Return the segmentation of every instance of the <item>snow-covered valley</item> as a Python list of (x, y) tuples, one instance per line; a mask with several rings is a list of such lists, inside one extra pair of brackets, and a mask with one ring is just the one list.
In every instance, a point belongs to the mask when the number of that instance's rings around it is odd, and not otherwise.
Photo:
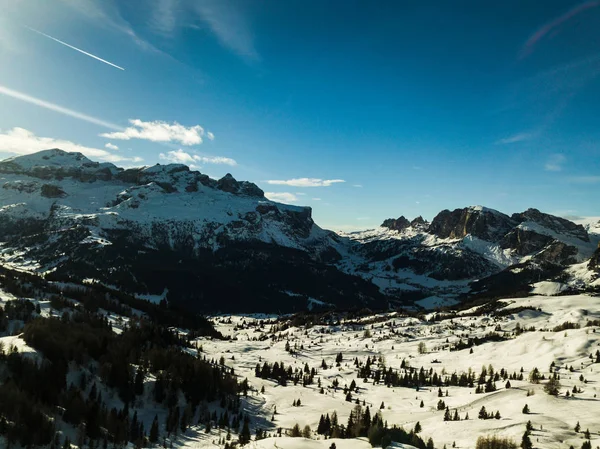
[[(242, 425), (235, 423), (235, 416), (248, 416), (251, 438), (247, 447), (259, 449), (329, 448), (333, 442), (339, 448), (371, 448), (368, 436), (347, 436), (350, 416), (362, 416), (368, 408), (370, 417), (380, 416), (385, 426), (403, 428), (408, 434), (418, 426), (418, 436), (427, 442), (431, 437), (435, 448), (473, 448), (479, 436), (505, 437), (520, 443), (529, 421), (533, 429), (528, 433), (534, 448), (580, 447), (588, 436), (593, 448), (600, 444), (600, 397), (600, 298), (587, 295), (561, 296), (535, 296), (507, 299), (462, 310), (407, 315), (401, 312), (340, 314), (336, 313), (288, 315), (216, 315), (209, 319), (225, 338), (195, 337), (184, 327), (172, 328), (186, 340), (182, 350), (234, 374), (238, 381), (246, 385), (240, 392), (240, 411), (230, 412), (234, 420), (222, 425), (223, 400), (209, 401), (193, 408), (185, 430), (166, 431), (170, 409), (155, 399), (157, 374), (146, 374), (142, 392), (128, 408), (148, 430), (157, 416), (160, 442), (173, 447), (221, 447), (239, 440)], [(77, 384), (84, 373), (88, 378), (84, 395), (90, 395), (90, 385), (95, 383), (111, 406), (123, 406), (120, 396), (85, 364), (79, 367), (71, 365), (68, 381)], [(7, 329), (17, 335), (0, 338), (4, 348), (43, 361), (45, 355), (19, 338), (19, 322), (11, 321)], [(132, 316), (150, 316), (139, 310), (128, 316), (100, 309), (118, 335), (133, 324)], [(74, 300), (67, 309), (55, 309), (50, 301), (32, 298), (32, 303), (40, 305), (40, 316), (59, 316), (86, 304)], [(56, 425), (62, 435), (76, 442), (78, 430), (59, 419)], [(336, 414), (339, 429), (322, 432), (320, 418)], [(174, 406), (182, 412), (190, 406), (184, 395), (179, 396)], [(5, 292), (0, 295), (4, 308), (18, 297)], [(547, 387), (553, 374), (558, 381), (557, 391), (549, 393)], [(414, 447), (405, 443), (390, 447)], [(491, 416), (481, 420), (483, 410)]]

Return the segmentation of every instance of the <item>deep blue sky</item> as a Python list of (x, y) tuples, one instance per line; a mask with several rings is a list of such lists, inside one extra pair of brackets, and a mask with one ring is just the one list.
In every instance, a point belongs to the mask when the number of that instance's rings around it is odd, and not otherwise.
[[(441, 209), (481, 204), (509, 213), (532, 207), (560, 215), (600, 216), (600, 1), (515, 0), (501, 1), (368, 1), (88, 0), (0, 0), (0, 157), (55, 145), (73, 149), (80, 144), (93, 159), (113, 160), (119, 165), (149, 165), (177, 157), (216, 178), (230, 171), (236, 178), (252, 180), (276, 198), (313, 207), (315, 220), (324, 227), (351, 229), (378, 225), (384, 218), (401, 215), (431, 218)], [(175, 130), (163, 138), (159, 130), (176, 122), (185, 127), (203, 126), (203, 142), (182, 140)], [(143, 138), (104, 137), (99, 134), (122, 132), (131, 119), (165, 124), (149, 124)], [(51, 36), (124, 69), (120, 69), (54, 41)], [(135, 127), (124, 132), (130, 137), (140, 130)], [(288, 181), (313, 177), (316, 181)], [(189, 132), (200, 137), (198, 128)]]

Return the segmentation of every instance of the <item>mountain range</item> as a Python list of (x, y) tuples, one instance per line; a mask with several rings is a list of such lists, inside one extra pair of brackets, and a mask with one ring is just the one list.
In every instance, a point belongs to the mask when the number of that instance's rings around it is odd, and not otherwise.
[(600, 292), (600, 222), (577, 223), (532, 209), (510, 215), (480, 206), (441, 211), (430, 223), (420, 217), (387, 219), (377, 229), (348, 233), (335, 233), (321, 228), (313, 221), (311, 208), (288, 205), (268, 200), (258, 185), (238, 180), (228, 174), (218, 181), (180, 164), (124, 169), (109, 163), (96, 163), (81, 154), (52, 149), (0, 161), (0, 262), (4, 267), (38, 273), (50, 281), (69, 285), (96, 282), (124, 290), (151, 301), (171, 301), (199, 312), (289, 312), (316, 308), (344, 308), (365, 307), (376, 309), (398, 306), (430, 308), (532, 293), (563, 294), (583, 291)]

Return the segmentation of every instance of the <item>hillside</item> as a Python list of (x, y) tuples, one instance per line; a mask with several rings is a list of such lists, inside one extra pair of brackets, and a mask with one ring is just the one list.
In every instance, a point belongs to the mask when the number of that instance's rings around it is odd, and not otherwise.
[(499, 300), (482, 306), (440, 313), (323, 313), (288, 316), (266, 315), (215, 315), (208, 321), (167, 305), (140, 300), (95, 284), (76, 286), (54, 283), (25, 273), (3, 270), (1, 274), (0, 367), (4, 373), (0, 387), (2, 415), (7, 419), (0, 427), (0, 442), (49, 447), (71, 443), (80, 448), (132, 443), (141, 447), (229, 447), (236, 442), (251, 448), (347, 448), (363, 449), (390, 444), (397, 448), (473, 448), (478, 437), (497, 436), (519, 442), (526, 434), (535, 447), (558, 448), (600, 444), (597, 421), (600, 350), (600, 303), (595, 296), (535, 296)]

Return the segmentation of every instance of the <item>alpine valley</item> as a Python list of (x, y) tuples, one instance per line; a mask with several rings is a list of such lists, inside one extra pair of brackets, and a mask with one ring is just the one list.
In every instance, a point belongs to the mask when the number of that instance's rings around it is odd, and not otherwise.
[(261, 189), (251, 182), (239, 181), (229, 174), (217, 181), (179, 164), (123, 169), (109, 163), (95, 163), (81, 154), (52, 149), (0, 161), (0, 263), (7, 269), (36, 273), (55, 284), (98, 284), (155, 302), (162, 300), (196, 312), (290, 312), (306, 310), (368, 308), (376, 311), (396, 307), (431, 309), (465, 302), (476, 304), (500, 298), (523, 297), (532, 294), (564, 294), (600, 292), (600, 222), (590, 221), (579, 223), (531, 209), (509, 215), (479, 205), (439, 213), (430, 223), (420, 217), (385, 220), (378, 229), (340, 234), (320, 228), (311, 217), (311, 208), (288, 205), (268, 200)]

